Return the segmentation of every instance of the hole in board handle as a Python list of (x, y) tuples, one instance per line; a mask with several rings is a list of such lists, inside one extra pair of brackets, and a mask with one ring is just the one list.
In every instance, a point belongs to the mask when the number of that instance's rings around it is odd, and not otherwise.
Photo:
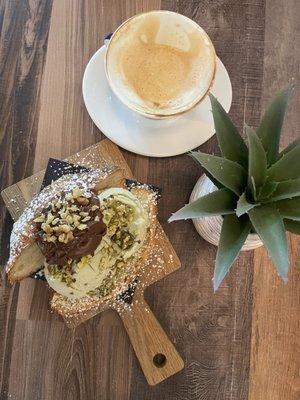
[(153, 362), (156, 367), (161, 368), (166, 365), (167, 360), (165, 355), (161, 353), (156, 354), (153, 358)]

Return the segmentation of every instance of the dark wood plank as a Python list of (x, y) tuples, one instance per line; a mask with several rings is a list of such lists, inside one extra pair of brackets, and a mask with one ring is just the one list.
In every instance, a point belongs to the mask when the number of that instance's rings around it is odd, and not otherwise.
[[(8, 1), (2, 0), (0, 4), (0, 139), (0, 183), (1, 189), (32, 172), (33, 164), (33, 155), (36, 141), (37, 125), (37, 118), (39, 107), (40, 87), (48, 32), (52, 1), (20, 1), (16, 0)], [(0, 397), (5, 400), (8, 396), (9, 376), (8, 372), (10, 368), (18, 293), (18, 286), (12, 289), (7, 285), (3, 269), (1, 268), (0, 303), (0, 332), (1, 336), (0, 349), (0, 374), (1, 378), (0, 391)], [(8, 254), (8, 243), (12, 222), (1, 199), (0, 202), (0, 224), (1, 250), (0, 265), (3, 266)]]
[[(5, 381), (1, 395), (16, 399), (25, 394), (24, 398), (33, 400), (38, 399), (74, 398), (79, 399), (118, 399), (129, 398), (131, 370), (129, 366), (134, 355), (121, 321), (113, 312), (105, 313), (75, 330), (72, 334), (59, 319), (48, 312), (48, 294), (44, 286), (31, 280), (21, 282), (19, 290), (15, 292), (14, 313), (8, 320), (13, 325), (8, 334), (10, 341), (7, 345), (5, 354), (10, 356), (5, 361), (3, 367)], [(160, 1), (112, 1), (54, 0), (52, 11), (47, 53), (43, 74), (38, 75), (38, 79), (42, 79), (40, 99), (41, 108), (37, 107), (29, 115), (38, 117), (38, 132), (35, 136), (36, 150), (29, 155), (35, 171), (45, 166), (49, 157), (63, 157), (82, 149), (99, 140), (101, 136), (92, 123), (84, 107), (81, 92), (81, 80), (86, 63), (93, 53), (102, 45), (105, 34), (112, 31), (125, 19), (138, 12), (160, 7)], [(39, 355), (49, 343), (48, 336), (43, 333), (48, 330), (52, 330), (50, 356), (40, 360)], [(30, 363), (30, 368), (25, 369), (20, 356)], [(21, 15), (26, 14), (26, 4), (20, 11)], [(21, 356), (19, 346), (12, 346), (20, 341), (22, 348)], [(46, 378), (40, 373), (36, 375), (36, 370), (44, 371)], [(26, 308), (21, 306), (26, 298)], [(113, 349), (119, 349), (113, 356)], [(28, 102), (35, 99), (29, 96)], [(15, 325), (15, 312), (18, 319)], [(28, 383), (38, 382), (37, 386)], [(143, 162), (137, 164), (142, 168)], [(19, 83), (13, 80), (12, 85)], [(135, 156), (130, 157), (133, 163)], [(19, 4), (14, 4), (13, 10)], [(24, 341), (19, 340), (25, 336)]]
[[(264, 249), (257, 250), (255, 256), (253, 291), (252, 345), (251, 353), (250, 400), (295, 400), (300, 398), (300, 380), (299, 376), (300, 366), (300, 266), (299, 262), (300, 252), (300, 236), (292, 236), (290, 240), (290, 270), (288, 283), (284, 284), (278, 277)], [(299, 68), (300, 56), (300, 48), (297, 44), (300, 37), (300, 26), (299, 22), (300, 10), (300, 3), (296, 0), (291, 0), (284, 2), (277, 0), (266, 0), (266, 23), (263, 91), (263, 105), (267, 103), (278, 89), (285, 86), (293, 79), (295, 86), (283, 130), (282, 143), (285, 146), (300, 135), (299, 131), (300, 121), (299, 109), (300, 97), (300, 72)]]

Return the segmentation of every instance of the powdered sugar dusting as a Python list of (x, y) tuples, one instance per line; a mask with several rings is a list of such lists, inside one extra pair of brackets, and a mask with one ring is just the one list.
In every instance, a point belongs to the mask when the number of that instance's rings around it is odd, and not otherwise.
[[(133, 296), (132, 302), (119, 295), (127, 290), (130, 285), (138, 286), (138, 290), (143, 291), (145, 287), (165, 276), (169, 270), (168, 266), (173, 264), (173, 258), (172, 249), (169, 254), (163, 245), (165, 238), (163, 231), (158, 226), (156, 216), (156, 212), (157, 196), (147, 184), (133, 184), (128, 187), (134, 193), (134, 189), (141, 190), (145, 190), (146, 195), (141, 200), (145, 208), (153, 210), (149, 214), (151, 218), (149, 232), (149, 239), (136, 255), (134, 259), (131, 263), (127, 265), (122, 274), (115, 283), (115, 287), (104, 297), (86, 296), (76, 300), (68, 299), (55, 293), (51, 303), (52, 307), (67, 319), (71, 318), (73, 323), (77, 319), (79, 323), (88, 318), (107, 308), (113, 308), (120, 313), (125, 310), (130, 312), (138, 300)], [(91, 171), (68, 175), (63, 176), (44, 189), (37, 195), (32, 200), (26, 208), (20, 218), (14, 225), (13, 231), (11, 237), (11, 251), (8, 266), (8, 270), (19, 255), (25, 243), (33, 239), (33, 220), (37, 214), (63, 192), (71, 191), (74, 187), (79, 187), (87, 191), (95, 186), (99, 180), (103, 179), (109, 176), (116, 168), (105, 165), (103, 168), (93, 169)], [(137, 276), (139, 279), (135, 280)]]
[[(160, 230), (156, 230), (154, 240), (146, 258), (143, 258), (142, 262), (135, 265), (130, 265), (123, 275), (124, 280), (117, 285), (115, 289), (106, 296), (100, 299), (90, 296), (88, 296), (73, 300), (69, 299), (67, 303), (63, 297), (55, 294), (51, 303), (53, 308), (64, 316), (64, 318), (71, 319), (73, 324), (79, 323), (95, 315), (105, 309), (110, 308), (115, 309), (118, 313), (129, 312), (134, 317), (133, 309), (139, 300), (133, 296), (133, 302), (128, 302), (124, 297), (119, 295), (128, 289), (135, 289), (137, 286), (139, 291), (143, 291), (146, 287), (165, 276), (167, 273), (167, 265), (173, 264), (173, 255), (166, 253), (161, 244), (165, 238)], [(142, 278), (135, 280), (137, 276)], [(145, 311), (149, 311), (146, 307)]]
[(80, 187), (83, 191), (87, 191), (92, 188), (101, 180), (106, 178), (114, 171), (116, 167), (104, 166), (106, 167), (91, 170), (91, 171), (74, 174), (65, 175), (53, 182), (34, 197), (25, 209), (21, 216), (14, 224), (10, 240), (10, 257), (7, 266), (7, 272), (9, 271), (25, 244), (33, 240), (33, 221), (34, 217), (51, 203), (56, 197), (60, 197), (62, 192), (66, 192), (70, 191), (76, 187)]

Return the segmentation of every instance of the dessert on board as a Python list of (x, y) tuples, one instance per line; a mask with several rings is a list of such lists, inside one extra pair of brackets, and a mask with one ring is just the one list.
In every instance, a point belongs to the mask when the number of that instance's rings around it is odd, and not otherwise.
[(65, 317), (74, 316), (97, 309), (104, 302), (116, 298), (136, 277), (140, 268), (144, 265), (153, 244), (156, 227), (156, 216), (157, 204), (156, 193), (147, 185), (135, 185), (127, 188), (121, 169), (116, 168), (109, 169), (96, 169), (91, 171), (65, 175), (53, 182), (34, 197), (14, 226), (11, 238), (10, 257), (7, 266), (7, 272), (11, 282), (19, 281), (39, 271), (44, 275), (49, 286), (54, 292), (51, 302), (51, 308)]

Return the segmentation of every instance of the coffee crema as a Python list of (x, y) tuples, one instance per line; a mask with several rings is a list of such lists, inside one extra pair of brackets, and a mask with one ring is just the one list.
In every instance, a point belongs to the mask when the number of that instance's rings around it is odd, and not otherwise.
[(211, 85), (215, 70), (215, 55), (213, 46), (205, 32), (192, 21), (178, 14), (167, 12), (150, 12), (133, 18), (119, 28), (113, 37), (108, 49), (107, 58), (107, 73), (113, 89), (120, 98), (126, 103), (130, 103), (133, 107), (142, 112), (166, 115), (175, 113), (188, 104), (195, 103), (203, 97)]

